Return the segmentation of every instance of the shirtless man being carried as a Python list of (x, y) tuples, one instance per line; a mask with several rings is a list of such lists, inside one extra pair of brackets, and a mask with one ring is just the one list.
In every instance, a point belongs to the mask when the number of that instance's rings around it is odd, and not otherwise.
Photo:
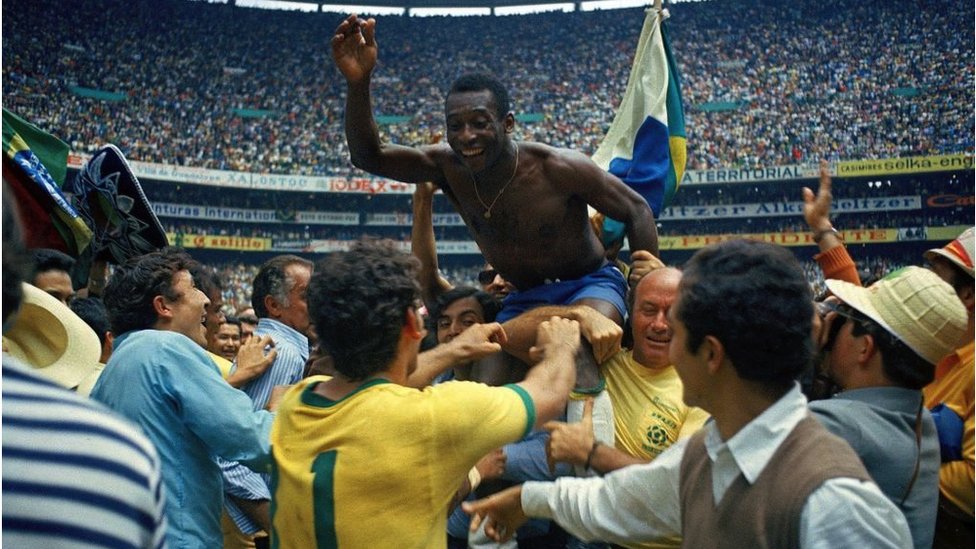
[[(446, 144), (411, 147), (381, 142), (372, 111), (370, 81), (378, 54), (374, 20), (351, 15), (339, 25), (332, 40), (333, 60), (347, 81), (345, 130), (353, 165), (375, 175), (409, 183), (433, 182), (450, 199), (489, 263), (518, 290), (507, 297), (498, 321), (517, 320), (505, 326), (509, 341), (504, 350), (526, 361), (538, 323), (552, 315), (573, 316), (551, 306), (589, 306), (620, 326), (625, 312), (626, 279), (605, 259), (603, 246), (590, 227), (587, 205), (626, 225), (631, 250), (646, 250), (657, 255), (657, 233), (652, 211), (642, 197), (581, 153), (533, 142), (517, 142), (511, 138), (515, 123), (506, 89), (495, 79), (480, 75), (463, 76), (454, 83), (445, 101)], [(599, 318), (588, 335), (581, 320), (581, 329), (598, 355), (611, 354), (619, 349), (619, 327), (615, 346), (596, 341), (612, 331)], [(597, 384), (595, 361), (590, 368), (580, 368), (577, 387), (589, 388)]]

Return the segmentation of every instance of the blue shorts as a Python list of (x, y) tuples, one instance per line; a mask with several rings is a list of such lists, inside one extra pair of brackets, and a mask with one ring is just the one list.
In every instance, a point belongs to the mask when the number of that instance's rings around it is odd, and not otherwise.
[(602, 268), (579, 279), (553, 282), (540, 285), (525, 291), (517, 291), (510, 294), (504, 299), (501, 310), (496, 317), (496, 321), (504, 322), (534, 308), (545, 305), (568, 305), (583, 299), (595, 299), (608, 302), (616, 308), (622, 318), (626, 318), (626, 301), (627, 283), (621, 271), (611, 263), (606, 263)]

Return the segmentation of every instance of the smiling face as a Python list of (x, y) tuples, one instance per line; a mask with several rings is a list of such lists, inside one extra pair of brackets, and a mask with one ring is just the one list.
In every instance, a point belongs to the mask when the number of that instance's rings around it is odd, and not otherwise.
[(466, 166), (474, 173), (482, 172), (495, 164), (509, 145), (508, 135), (514, 127), (514, 117), (513, 113), (499, 114), (492, 92), (488, 90), (455, 92), (448, 96), (445, 104), (447, 133), (447, 141), (454, 152), (461, 157)]
[(208, 350), (219, 355), (228, 360), (233, 361), (236, 357), (241, 345), (241, 333), (240, 326), (226, 322), (220, 325), (216, 333), (211, 336), (209, 343)]
[(192, 278), (188, 271), (182, 270), (173, 275), (172, 293), (178, 296), (176, 300), (169, 300), (165, 296), (161, 296), (168, 313), (164, 329), (184, 334), (203, 347), (207, 347), (207, 333), (205, 324), (207, 317), (207, 307), (210, 302), (206, 295), (194, 286)]
[(633, 310), (631, 318), (632, 332), (634, 342), (633, 351), (634, 360), (643, 366), (654, 369), (663, 368), (670, 365), (669, 352), (673, 336), (673, 332), (668, 316), (670, 310), (677, 296), (681, 273), (675, 269), (666, 268), (653, 271), (642, 278), (635, 289)]

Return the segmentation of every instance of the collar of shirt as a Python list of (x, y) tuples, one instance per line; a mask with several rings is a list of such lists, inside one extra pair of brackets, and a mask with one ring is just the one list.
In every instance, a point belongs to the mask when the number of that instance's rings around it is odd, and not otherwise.
[(309, 352), (308, 337), (289, 326), (273, 319), (267, 318), (260, 318), (255, 333), (258, 335), (270, 335), (276, 344), (280, 344), (283, 339), (298, 349), (303, 359), (307, 360)]
[[(705, 446), (710, 459), (718, 466), (725, 463), (741, 472), (750, 485), (757, 479), (779, 446), (798, 423), (808, 414), (806, 397), (801, 393), (799, 384), (795, 384), (793, 388), (760, 415), (744, 427), (728, 441), (723, 441), (713, 421), (706, 426)], [(718, 486), (714, 486), (715, 490), (724, 493), (726, 486), (722, 489)]]
[(854, 389), (838, 393), (832, 397), (833, 399), (865, 402), (882, 409), (908, 414), (915, 415), (922, 402), (922, 391), (899, 387), (869, 387), (865, 388)]

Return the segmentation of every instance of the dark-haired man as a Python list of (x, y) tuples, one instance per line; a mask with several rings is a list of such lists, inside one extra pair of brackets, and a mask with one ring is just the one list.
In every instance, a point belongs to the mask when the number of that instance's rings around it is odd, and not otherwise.
[(234, 361), (241, 347), (241, 323), (239, 319), (235, 317), (225, 317), (224, 322), (219, 325), (216, 332), (212, 334), (208, 334), (208, 351), (215, 353), (230, 361)]
[[(333, 253), (317, 265), (309, 289), (309, 308), (321, 348), (333, 358), (334, 377), (310, 377), (291, 390), (280, 405), (272, 437), (276, 473), (273, 545), (282, 549), (313, 547), (444, 547), (447, 507), (463, 478), (481, 457), (504, 444), (520, 439), (534, 426), (561, 413), (575, 376), (573, 361), (580, 341), (577, 322), (556, 317), (539, 325), (537, 347), (539, 361), (519, 384), (500, 387), (457, 381), (419, 390), (405, 386), (418, 370), (418, 350), (426, 332), (422, 318), (416, 259), (395, 249), (392, 243), (358, 242), (349, 251)], [(449, 350), (471, 345), (472, 338), (497, 340), (505, 335), (498, 323), (473, 325), (449, 343), (435, 349)], [(487, 346), (490, 352), (500, 349), (496, 344)]]
[(66, 305), (73, 299), (76, 293), (73, 287), (71, 279), (71, 272), (75, 264), (75, 259), (61, 251), (47, 248), (38, 248), (30, 250), (34, 263), (34, 275), (31, 283), (54, 297)]
[[(452, 202), (489, 263), (518, 290), (507, 297), (498, 322), (504, 322), (540, 305), (586, 304), (621, 325), (626, 312), (626, 281), (620, 271), (606, 260), (603, 245), (590, 228), (588, 206), (626, 224), (630, 248), (658, 253), (657, 233), (652, 211), (641, 196), (579, 152), (532, 142), (517, 142), (510, 137), (516, 125), (507, 90), (497, 79), (484, 75), (464, 75), (453, 84), (445, 102), (446, 144), (429, 145), (416, 148), (381, 142), (373, 115), (369, 87), (378, 52), (375, 36), (375, 20), (351, 15), (339, 25), (332, 40), (333, 59), (348, 83), (345, 119), (346, 136), (353, 165), (376, 175), (410, 183), (433, 182)], [(523, 358), (534, 341), (535, 320), (510, 331), (506, 351)], [(595, 360), (588, 359), (576, 382), (588, 390), (598, 384)]]
[(916, 548), (926, 548), (932, 545), (939, 495), (939, 444), (935, 425), (929, 412), (923, 405), (922, 388), (933, 380), (936, 363), (952, 350), (964, 333), (967, 322), (966, 312), (952, 288), (931, 271), (917, 267), (907, 267), (890, 274), (867, 289), (844, 281), (827, 280), (826, 285), (835, 296), (823, 304), (828, 308), (822, 332), (827, 355), (826, 372), (843, 389), (831, 399), (810, 402), (811, 411), (832, 432), (845, 439), (858, 454), (872, 478), (906, 517)]
[(693, 437), (679, 441), (649, 464), (629, 466), (600, 478), (562, 479), (552, 483), (529, 483), (463, 507), (475, 515), (474, 527), (487, 515), (486, 532), (502, 540), (528, 516), (550, 516), (577, 537), (624, 543), (681, 535), (685, 547), (725, 546), (748, 547), (910, 547), (911, 538), (903, 515), (874, 484), (850, 447), (808, 415), (806, 401), (795, 380), (813, 357), (811, 332), (814, 313), (809, 285), (796, 259), (785, 248), (754, 241), (734, 240), (707, 247), (695, 254), (685, 267), (670, 317), (673, 334), (669, 355), (683, 383), (684, 403), (709, 411), (713, 419)]
[(191, 273), (198, 265), (178, 248), (136, 257), (116, 269), (105, 289), (104, 301), (116, 339), (114, 352), (90, 395), (141, 427), (160, 453), (166, 492), (167, 541), (171, 547), (221, 547), (220, 515), (222, 487), (220, 470), (213, 456), (241, 462), (264, 471), (268, 465), (271, 413), (253, 410), (248, 397), (225, 382), (206, 350), (206, 308), (210, 300), (194, 285)]

